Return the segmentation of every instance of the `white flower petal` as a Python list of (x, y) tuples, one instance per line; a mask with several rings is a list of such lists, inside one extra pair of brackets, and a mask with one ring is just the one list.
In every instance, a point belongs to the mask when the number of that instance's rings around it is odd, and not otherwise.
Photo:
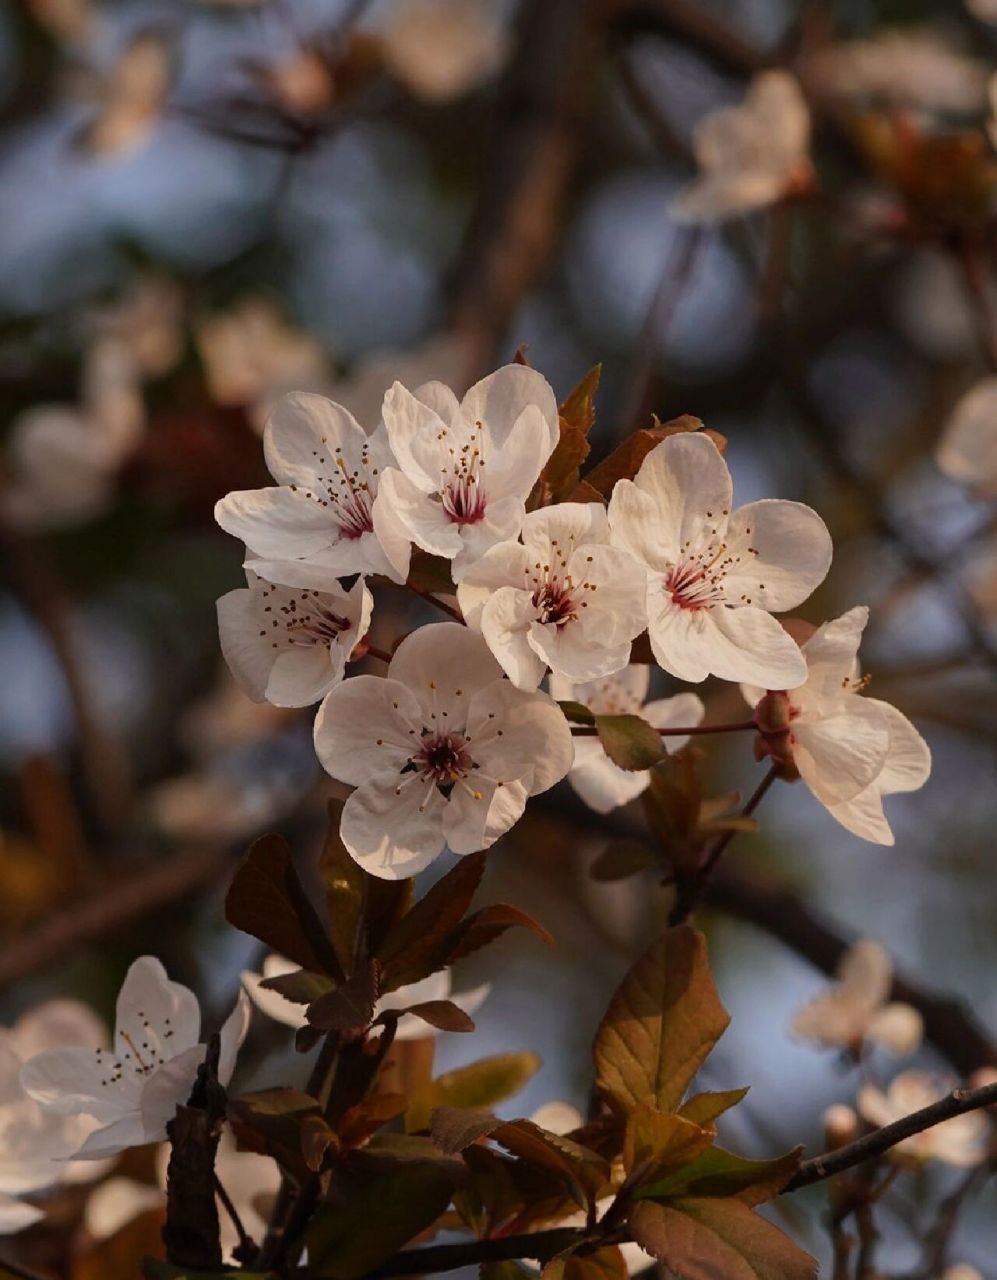
[(138, 958), (130, 966), (119, 994), (116, 1006), (115, 1049), (119, 1056), (127, 1061), (124, 1055), (147, 1056), (147, 1061), (157, 1056), (167, 1059), (197, 1044), (200, 1031), (200, 1010), (196, 995), (185, 986), (170, 979), (158, 958), (147, 955)]
[(843, 957), (838, 967), (838, 978), (843, 990), (867, 1008), (874, 1008), (882, 1004), (889, 994), (892, 985), (893, 967), (889, 953), (878, 943), (870, 939), (861, 939), (850, 947)]
[(141, 1117), (137, 1111), (122, 1116), (113, 1122), (93, 1131), (75, 1154), (75, 1160), (86, 1161), (104, 1160), (132, 1147), (146, 1145), (157, 1138), (149, 1138)]
[(110, 1052), (99, 1055), (93, 1050), (76, 1046), (63, 1049), (48, 1050), (30, 1059), (21, 1069), (20, 1078), (23, 1089), (44, 1108), (57, 1114), (70, 1116), (82, 1113), (93, 1116), (102, 1123), (115, 1120), (131, 1106), (124, 1090), (112, 1089), (108, 1083), (120, 1064)]
[(511, 780), (524, 776), (527, 767), (532, 771), (530, 794), (537, 794), (550, 788), (567, 774), (574, 757), (574, 745), (569, 724), (554, 701), (546, 693), (522, 691), (500, 679), (475, 695), (468, 710), (467, 733), (473, 756), (488, 774), (496, 778)]
[(796, 721), (794, 728), (794, 759), (801, 775), (818, 800), (827, 805), (837, 804), (855, 799), (878, 778), (887, 756), (889, 735), (885, 719), (875, 707), (857, 697), (849, 699), (848, 705), (810, 721)]
[(264, 701), (272, 667), (276, 656), (265, 637), (260, 636), (261, 629), (254, 593), (251, 589), (240, 588), (229, 592), (217, 600), (217, 614), (221, 649), (226, 662), (240, 689), (256, 702)]
[(346, 658), (341, 647), (312, 646), (280, 653), (273, 665), (266, 687), (266, 698), (273, 706), (290, 708), (309, 706), (319, 701), (343, 678)]
[(417, 874), (431, 863), (445, 848), (442, 824), (445, 801), (435, 786), (411, 775), (403, 775), (401, 794), (397, 793), (398, 775), (382, 776), (358, 788), (348, 799), (343, 810), (340, 835), (351, 856), (371, 874), (384, 879), (403, 879)]
[(539, 405), (530, 404), (525, 407), (506, 439), (500, 443), (488, 458), (485, 472), (486, 488), (525, 500), (535, 484), (552, 451), (548, 423)]
[(294, 392), (281, 398), (274, 407), (264, 431), (264, 452), (269, 472), (279, 484), (311, 487), (317, 474), (331, 474), (337, 465), (337, 458), (344, 457), (351, 470), (353, 459), (359, 457), (367, 439), (366, 433), (348, 410), (320, 395), (303, 392)]
[(496, 592), (512, 583), (524, 582), (529, 562), (529, 553), (523, 545), (514, 541), (504, 541), (488, 550), (465, 574), (457, 587), (458, 604), (468, 626), (480, 631), (482, 611), (487, 602)]
[[(215, 504), (215, 519), (222, 529), (243, 541), (255, 554), (268, 559), (295, 559), (311, 556), (339, 541), (340, 529), (329, 509), (300, 490), (295, 491), (287, 487), (271, 487), (231, 492)], [(360, 571), (364, 566), (358, 563), (353, 571)]]
[[(725, 575), (724, 586), (726, 598), (735, 604), (745, 594), (757, 607), (776, 612), (792, 609), (802, 603), (825, 578), (832, 559), (832, 542), (825, 523), (817, 513), (803, 504), (779, 500), (762, 500), (743, 506), (734, 512), (728, 524), (726, 540), (733, 553), (742, 555), (741, 563)], [(747, 553), (750, 546), (758, 555)]]
[[(278, 976), (270, 973), (260, 974), (243, 970), (240, 976), (243, 986), (253, 1003), (267, 1016), (282, 1024), (296, 1029), (305, 1024), (305, 1007), (289, 1000), (275, 991), (264, 988), (260, 985), (264, 977)], [(285, 962), (287, 966), (284, 972), (294, 971), (298, 966), (290, 962)]]
[(462, 401), (462, 412), (470, 423), (484, 422), (493, 440), (502, 446), (509, 438), (524, 412), (531, 407), (539, 409), (547, 434), (548, 445), (544, 462), (556, 446), (559, 436), (558, 411), (556, 398), (548, 382), (535, 370), (519, 364), (509, 364), (500, 368), (470, 388)]
[(235, 1006), (220, 1029), (220, 1052), (218, 1066), (218, 1078), (223, 1087), (229, 1084), (234, 1071), (237, 1056), (249, 1029), (251, 1014), (250, 1002), (245, 992), (240, 989), (238, 993)]
[(444, 811), (443, 826), (447, 845), (455, 854), (464, 855), (488, 848), (521, 818), (530, 794), (531, 765), (527, 763), (524, 767), (525, 780), (519, 779), (505, 781), (475, 773), (465, 785), (457, 784)]
[(353, 785), (359, 785), (375, 773), (401, 769), (409, 759), (423, 727), (423, 709), (411, 689), (394, 679), (360, 675), (343, 682), (330, 692), (320, 705), (314, 724), (314, 742), (317, 755), (324, 769), (333, 777)]
[(466, 714), (467, 701), (477, 691), (500, 677), (502, 671), (481, 636), (454, 621), (424, 626), (407, 636), (396, 649), (388, 669), (388, 677), (409, 689), (429, 711), (442, 720), (444, 711), (459, 728)]
[(732, 505), (732, 481), (725, 461), (711, 438), (697, 431), (670, 436), (653, 448), (643, 461), (633, 483), (655, 500), (658, 532), (672, 557), (685, 542), (695, 543), (715, 530), (717, 535), (723, 534)]
[(825, 805), (831, 816), (851, 833), (869, 842), (891, 847), (896, 842), (883, 810), (882, 793), (874, 783), (849, 800)]
[(43, 1210), (0, 1192), (0, 1235), (14, 1234), (42, 1220), (45, 1215)]
[(625, 771), (612, 763), (598, 743), (583, 743), (586, 747), (595, 746), (602, 757), (588, 758), (588, 751), (583, 757), (580, 750), (583, 744), (579, 742), (576, 746), (576, 761), (568, 776), (570, 784), (584, 802), (597, 813), (605, 814), (633, 800), (646, 789), (650, 781), (650, 774), (646, 771)]
[[(417, 394), (413, 394), (397, 380), (385, 395), (382, 412), (383, 419), (394, 456), (407, 480), (426, 496), (437, 492), (441, 486), (441, 465), (446, 448), (443, 443), (457, 424), (444, 419)], [(434, 398), (430, 390), (428, 397)]]
[(854, 608), (837, 618), (820, 626), (803, 646), (807, 669), (806, 686), (804, 692), (807, 699), (839, 696), (845, 682), (855, 675), (858, 648), (869, 616), (869, 609), (863, 606)]
[(394, 521), (420, 547), (430, 553), (452, 560), (463, 549), (459, 526), (449, 519), (441, 503), (423, 492), (409, 474), (389, 468), (381, 478), (379, 493), (384, 523), (391, 529)]
[(536, 609), (527, 593), (510, 586), (502, 586), (489, 596), (478, 618), (481, 633), (489, 649), (514, 685), (520, 690), (534, 690), (540, 685), (546, 670), (546, 660), (530, 642), (531, 628), (535, 625)]
[(145, 1079), (141, 1093), (140, 1116), (144, 1132), (143, 1142), (163, 1141), (167, 1136), (166, 1126), (175, 1118), (177, 1107), (186, 1103), (193, 1089), (199, 1067), (204, 1062), (205, 1046), (197, 1044), (167, 1061), (156, 1069)]
[(876, 781), (876, 785), (882, 794), (914, 791), (922, 787), (929, 777), (931, 768), (931, 756), (929, 748), (917, 730), (902, 713), (890, 704), (866, 697), (865, 702), (879, 708), (886, 721), (889, 734), (888, 754), (883, 768)]

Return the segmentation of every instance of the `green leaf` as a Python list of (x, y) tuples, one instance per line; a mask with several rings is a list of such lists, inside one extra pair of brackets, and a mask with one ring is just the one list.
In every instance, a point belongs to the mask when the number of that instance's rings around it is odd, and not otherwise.
[(542, 1062), (536, 1054), (524, 1051), (495, 1055), (455, 1069), (440, 1076), (433, 1083), (437, 1105), (471, 1108), (490, 1108), (518, 1093), (539, 1069)]
[(595, 724), (595, 715), (585, 706), (575, 701), (565, 700), (557, 702), (559, 707), (567, 720), (573, 723), (591, 726)]
[(481, 852), (465, 856), (401, 917), (376, 953), (382, 969), (382, 991), (388, 992), (423, 979), (447, 964), (448, 951), (443, 945), (468, 908), (484, 872), (486, 855)]
[(600, 741), (610, 760), (620, 768), (629, 771), (639, 771), (648, 769), (662, 759), (665, 753), (660, 734), (646, 721), (635, 715), (595, 715), (595, 723)]
[(591, 1252), (582, 1254), (572, 1252), (561, 1254), (551, 1260), (541, 1271), (542, 1280), (627, 1280), (628, 1272), (621, 1250), (616, 1246), (608, 1246)]
[(704, 937), (689, 925), (669, 930), (653, 944), (628, 973), (615, 994), (597, 1033), (594, 1046), (597, 1087), (613, 1108), (626, 1115), (642, 1102), (662, 1111), (675, 1111), (692, 1079), (729, 1023), (729, 1017), (718, 998), (708, 966)]
[(442, 1165), (414, 1161), (399, 1163), (383, 1170), (354, 1169), (337, 1174), (335, 1202), (323, 1205), (313, 1219), (307, 1235), (309, 1274), (319, 1280), (355, 1280), (383, 1262), (433, 1224), (448, 1207), (454, 1184)]
[(634, 838), (621, 837), (610, 841), (590, 866), (589, 873), (594, 879), (603, 882), (610, 882), (631, 876), (657, 864), (657, 856), (647, 845)]
[(225, 915), (230, 924), (263, 942), (273, 950), (313, 972), (328, 972), (339, 981), (344, 976), (321, 923), (309, 902), (294, 866), (289, 846), (281, 836), (270, 834), (257, 839), (237, 869), (225, 899)]
[(721, 1115), (742, 1101), (748, 1092), (749, 1086), (734, 1090), (715, 1092), (704, 1092), (696, 1095), (683, 1104), (677, 1114), (699, 1125), (708, 1125)]
[(780, 1156), (767, 1160), (749, 1160), (717, 1147), (712, 1147), (687, 1166), (664, 1179), (640, 1186), (633, 1193), (636, 1198), (668, 1199), (679, 1196), (706, 1197), (731, 1197), (751, 1206), (763, 1203), (781, 1191), (798, 1169), (803, 1149), (798, 1147)]
[(642, 1104), (628, 1115), (624, 1137), (623, 1160), (625, 1170), (630, 1177), (639, 1176), (643, 1182), (650, 1178), (662, 1178), (689, 1165), (711, 1146), (716, 1132), (711, 1128), (704, 1128), (674, 1114), (663, 1113)]
[(358, 944), (359, 934), (367, 894), (366, 881), (371, 878), (348, 853), (339, 834), (343, 803), (332, 799), (329, 803), (329, 824), (325, 844), (319, 861), (319, 872), (325, 888), (330, 939), (344, 974), (352, 973)]
[(714, 1280), (721, 1275), (726, 1280), (817, 1280), (817, 1263), (782, 1232), (738, 1200), (694, 1199), (679, 1200), (668, 1207), (641, 1200), (630, 1212), (629, 1224), (636, 1242), (684, 1280)]
[(306, 1014), (309, 1025), (324, 1031), (352, 1032), (368, 1026), (373, 1018), (375, 1004), (379, 995), (377, 967), (373, 961), (362, 967), (358, 967), (347, 981), (330, 993), (322, 995), (309, 1006)]
[(327, 977), (304, 969), (299, 970), (265, 979), (259, 984), (265, 989), (274, 991), (294, 1003), (307, 1005), (334, 990), (336, 985)]

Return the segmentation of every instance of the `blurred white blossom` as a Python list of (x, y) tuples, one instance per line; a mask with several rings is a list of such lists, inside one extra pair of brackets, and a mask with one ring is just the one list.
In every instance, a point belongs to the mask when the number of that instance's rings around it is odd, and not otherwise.
[(834, 96), (869, 100), (888, 107), (959, 113), (979, 111), (984, 103), (989, 72), (985, 62), (966, 56), (931, 27), (912, 27), (879, 30), (871, 37), (837, 44), (825, 49), (814, 60), (811, 68), (815, 87)]
[(765, 71), (755, 78), (742, 105), (721, 108), (708, 114), (696, 127), (693, 139), (694, 153), (702, 174), (681, 192), (672, 206), (673, 215), (683, 222), (709, 222), (734, 217), (774, 203), (811, 182), (813, 170), (809, 159), (810, 121), (809, 110), (797, 80), (787, 71)]
[(506, 59), (509, 47), (508, 37), (494, 0), (396, 0), (375, 32), (385, 65), (414, 95), (433, 103), (444, 103), (459, 97), (495, 76)]
[(983, 497), (997, 497), (997, 376), (990, 376), (980, 381), (959, 400), (947, 422), (937, 449), (937, 462), (942, 471)]
[[(990, 1124), (980, 1111), (971, 1111), (942, 1122), (903, 1140), (890, 1150), (890, 1157), (908, 1157), (919, 1160), (936, 1159), (960, 1167), (974, 1167), (986, 1157)], [(878, 1127), (887, 1125), (940, 1100), (946, 1093), (929, 1073), (912, 1068), (897, 1075), (885, 1091), (871, 1083), (864, 1084), (859, 1090), (857, 1103), (860, 1114), (869, 1123)]]
[(75, 1000), (57, 999), (42, 1003), (23, 1015), (12, 1027), (0, 1029), (0, 1235), (18, 1231), (44, 1218), (44, 1209), (26, 1203), (18, 1197), (46, 1190), (62, 1183), (88, 1182), (106, 1172), (107, 1164), (68, 1160), (94, 1127), (94, 1121), (78, 1114), (55, 1115), (44, 1110), (21, 1086), (20, 1075), (23, 1064), (38, 1054), (59, 1045), (76, 1045), (83, 1051), (93, 1051), (105, 1041), (106, 1029), (89, 1007)]
[(923, 1035), (923, 1020), (917, 1010), (903, 1002), (888, 1003), (893, 977), (893, 966), (889, 955), (881, 945), (872, 940), (864, 939), (853, 944), (838, 965), (838, 984), (807, 1003), (793, 1018), (791, 1026), (795, 1034), (815, 1041), (824, 1046), (837, 1046), (857, 1053), (867, 1041), (879, 1044), (898, 1055), (911, 1054), (918, 1048)]

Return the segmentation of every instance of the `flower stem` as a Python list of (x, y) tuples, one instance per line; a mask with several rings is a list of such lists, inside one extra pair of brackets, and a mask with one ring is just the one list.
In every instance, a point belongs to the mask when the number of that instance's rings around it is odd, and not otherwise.
[(417, 596), (428, 603), (432, 604), (447, 614), (456, 621), (464, 625), (464, 618), (460, 611), (431, 593), (420, 589), (409, 582), (405, 585)]
[(242, 1262), (251, 1263), (254, 1259), (258, 1251), (256, 1243), (245, 1229), (238, 1212), (231, 1198), (215, 1172), (214, 1180), (215, 1184), (215, 1191), (239, 1238), (238, 1253)]
[(366, 645), (366, 656), (370, 656), (375, 658), (386, 664), (390, 664), (391, 656), (387, 651), (369, 644)]
[[(723, 833), (709, 851), (696, 872), (679, 884), (677, 898), (669, 918), (669, 924), (673, 926), (684, 922), (692, 914), (718, 863), (736, 834), (736, 830), (732, 829)], [(747, 817), (753, 814), (778, 776), (778, 768), (773, 766), (758, 785), (741, 810), (741, 817)]]

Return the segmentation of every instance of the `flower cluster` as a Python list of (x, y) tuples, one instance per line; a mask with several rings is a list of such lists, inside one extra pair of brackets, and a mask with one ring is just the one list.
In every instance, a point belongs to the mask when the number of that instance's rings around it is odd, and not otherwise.
[[(692, 692), (648, 703), (649, 666), (631, 663), (634, 642), (643, 634), (657, 664), (673, 678), (699, 684), (710, 676), (741, 683), (754, 709), (761, 754), (773, 757), (785, 777), (800, 776), (843, 825), (870, 840), (890, 841), (881, 796), (922, 785), (928, 771), (927, 747), (899, 711), (864, 697), (853, 667), (866, 611), (856, 610), (821, 628), (801, 647), (774, 614), (795, 609), (823, 582), (833, 556), (829, 531), (815, 511), (797, 502), (763, 499), (735, 509), (730, 471), (714, 437), (698, 430), (670, 430), (611, 488), (607, 504), (593, 487), (538, 506), (564, 428), (553, 391), (537, 370), (513, 363), (478, 382), (461, 399), (439, 381), (408, 389), (397, 381), (384, 393), (379, 422), (361, 425), (345, 407), (315, 394), (295, 392), (278, 401), (264, 430), (264, 450), (274, 487), (231, 493), (216, 504), (217, 521), (246, 544), (247, 584), (218, 601), (222, 648), (236, 681), (250, 697), (290, 708), (320, 703), (313, 732), (318, 757), (329, 775), (355, 788), (344, 808), (341, 837), (352, 856), (376, 876), (393, 879), (415, 875), (447, 848), (459, 856), (487, 848), (519, 819), (529, 798), (568, 775), (585, 801), (602, 812), (644, 791), (651, 776), (639, 763), (620, 768), (597, 737), (575, 736), (556, 701), (584, 704), (594, 717), (639, 718), (679, 746), (704, 717), (703, 702)], [(350, 664), (378, 651), (369, 640), (377, 582), (409, 584), (456, 619), (420, 627), (394, 644), (386, 675), (349, 675)], [(409, 577), (426, 564), (439, 566), (428, 590)]]

